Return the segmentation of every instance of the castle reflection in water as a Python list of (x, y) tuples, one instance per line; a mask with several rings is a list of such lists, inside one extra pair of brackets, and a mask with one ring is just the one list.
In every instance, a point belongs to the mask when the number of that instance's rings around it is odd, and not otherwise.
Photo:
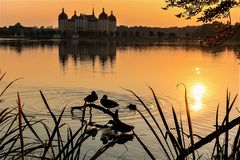
[(64, 69), (66, 67), (67, 63), (70, 58), (73, 60), (75, 65), (76, 65), (80, 62), (88, 62), (92, 63), (93, 68), (94, 67), (97, 60), (100, 61), (98, 62), (102, 65), (103, 69), (105, 65), (109, 63), (111, 66), (115, 63), (116, 55), (116, 44), (113, 42), (109, 42), (105, 41), (101, 42), (91, 42), (71, 41), (61, 41), (59, 45), (59, 59)]
[(97, 63), (101, 63), (100, 64), (103, 69), (106, 65), (110, 64), (111, 66), (115, 63), (116, 59), (116, 42), (114, 41), (89, 41), (69, 40), (65, 40), (57, 41), (59, 40), (54, 41), (50, 40), (49, 41), (43, 40), (44, 41), (36, 40), (0, 40), (0, 49), (2, 49), (12, 51), (18, 54), (21, 54), (28, 51), (32, 52), (31, 49), (40, 49), (44, 51), (46, 49), (50, 51), (57, 50), (58, 52), (59, 58), (59, 62), (63, 69), (64, 71), (69, 61), (72, 62), (76, 66), (80, 63), (84, 63), (84, 64), (88, 63), (92, 63), (93, 68), (94, 67), (96, 62)]
[(198, 49), (205, 53), (209, 53), (215, 56), (221, 55), (226, 49), (234, 52), (237, 59), (240, 59), (240, 50), (238, 45), (223, 45), (216, 48), (203, 48), (198, 45), (190, 43), (144, 43), (130, 42), (120, 41), (91, 41), (69, 40), (14, 40), (12, 39), (8, 40), (4, 40), (0, 39), (0, 53), (2, 49), (3, 50), (15, 53), (21, 55), (22, 53), (26, 53), (30, 52), (34, 55), (33, 49), (40, 49), (40, 53), (48, 51), (49, 52), (54, 52), (58, 54), (59, 62), (62, 67), (63, 71), (66, 69), (68, 63), (74, 63), (75, 67), (79, 64), (91, 63), (94, 70), (95, 64), (99, 63), (101, 68), (106, 69), (105, 65), (110, 65), (111, 68), (115, 64), (116, 60), (116, 50), (121, 51), (129, 49), (139, 50), (138, 51), (151, 49), (164, 47), (164, 48), (168, 47), (169, 48), (174, 49), (180, 48), (186, 50), (193, 49)]

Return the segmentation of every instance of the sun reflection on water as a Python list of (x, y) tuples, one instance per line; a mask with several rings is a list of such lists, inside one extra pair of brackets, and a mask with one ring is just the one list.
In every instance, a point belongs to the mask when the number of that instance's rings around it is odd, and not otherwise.
[(205, 86), (202, 84), (199, 83), (197, 84), (192, 87), (192, 92), (195, 102), (194, 106), (193, 104), (193, 109), (197, 111), (201, 109), (202, 107), (202, 97), (205, 93)]

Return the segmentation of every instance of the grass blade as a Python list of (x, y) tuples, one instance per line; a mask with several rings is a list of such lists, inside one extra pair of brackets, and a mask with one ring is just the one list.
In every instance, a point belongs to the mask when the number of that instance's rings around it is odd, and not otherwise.
[(177, 133), (178, 137), (178, 139), (177, 137), (178, 143), (179, 145), (181, 150), (180, 151), (180, 155), (182, 153), (183, 147), (182, 140), (181, 136), (180, 129), (178, 122), (178, 120), (174, 109), (172, 106), (172, 109), (174, 120)]
[(183, 85), (185, 89), (185, 104), (187, 116), (189, 130), (190, 136), (191, 144), (193, 148), (192, 157), (193, 155), (193, 160), (195, 160), (194, 145), (194, 143), (193, 132), (191, 119), (189, 107), (187, 96), (187, 89), (185, 85), (186, 84), (180, 83), (176, 86), (178, 87), (179, 85)]
[[(160, 104), (153, 89), (149, 86), (148, 86), (152, 93), (157, 107), (158, 109), (159, 114), (165, 127), (167, 133), (170, 133), (170, 130), (166, 120)], [(167, 140), (165, 140), (165, 141), (170, 152), (173, 157), (174, 158), (173, 154)], [(165, 139), (165, 137), (163, 133), (160, 128), (161, 127), (158, 127), (164, 139)], [(178, 153), (176, 149), (173, 141), (171, 141), (177, 155), (177, 153)], [(175, 139), (174, 136), (173, 138)]]
[(168, 159), (171, 159), (163, 144), (162, 142), (155, 131), (151, 125), (142, 113), (137, 109), (137, 111), (141, 116), (144, 120), (154, 135), (163, 149)]
[[(72, 131), (69, 127), (70, 138), (67, 143), (66, 143), (62, 149), (58, 154), (57, 156), (56, 154), (56, 159), (60, 158), (61, 154), (63, 154), (63, 153), (65, 150), (66, 149), (71, 145), (73, 149), (74, 144), (73, 146), (73, 143), (74, 139), (78, 136), (83, 127), (82, 125), (73, 135), (72, 132)], [(69, 156), (67, 153), (65, 157), (69, 157)]]
[(4, 94), (7, 89), (15, 82), (23, 78), (19, 78), (17, 79), (16, 79), (9, 83), (3, 90), (0, 94), (0, 97)]
[[(219, 148), (220, 148), (219, 138), (218, 127), (219, 129), (218, 122), (218, 117), (219, 113), (218, 115), (219, 111), (219, 105), (218, 105), (216, 113), (216, 140), (213, 150), (211, 158), (211, 160), (213, 159), (215, 155), (214, 156), (215, 148), (217, 148), (217, 156), (220, 156), (220, 152)], [(216, 157), (218, 159), (221, 157)]]
[(152, 160), (155, 160), (156, 159), (150, 151), (146, 146), (137, 135), (137, 133), (136, 135), (134, 131), (132, 131), (134, 135), (138, 141), (142, 146), (147, 153), (150, 157)]
[(56, 125), (57, 121), (57, 118), (56, 117), (51, 110), (48, 104), (46, 99), (41, 90), (40, 89), (40, 93), (45, 105), (49, 112), (55, 123)]
[(18, 92), (17, 91), (18, 105), (18, 115), (19, 129), (19, 133), (21, 148), (21, 154), (20, 152), (21, 156), (21, 159), (24, 160), (24, 154), (23, 156), (24, 150), (24, 143), (23, 138), (22, 123), (22, 110), (21, 106), (22, 108), (21, 104), (21, 100)]
[(34, 135), (41, 143), (42, 145), (43, 143), (43, 142), (36, 132), (33, 128), (32, 126), (29, 122), (29, 121), (26, 117), (24, 113), (25, 112), (22, 112), (22, 116), (25, 122), (30, 129), (31, 131)]
[[(228, 143), (229, 135), (228, 130), (226, 130), (225, 135), (224, 150), (224, 159), (227, 159), (228, 157)], [(229, 112), (230, 114), (229, 110), (230, 92), (229, 94), (227, 89), (227, 93), (226, 98), (227, 98), (226, 105), (226, 128), (228, 126), (229, 120)]]
[(219, 129), (218, 130), (213, 132), (209, 134), (208, 135), (197, 142), (195, 143), (194, 148), (191, 146), (184, 151), (186, 155), (191, 154), (194, 150), (195, 148), (196, 150), (200, 148), (206, 144), (210, 142), (214, 139), (216, 138), (216, 136), (217, 132), (219, 136), (224, 133), (227, 131), (225, 130), (229, 130), (231, 129), (237, 125), (239, 125), (240, 119), (240, 117), (238, 117), (234, 119), (228, 123), (228, 126), (224, 125), (219, 127)]
[[(123, 88), (123, 89), (132, 93), (141, 103), (147, 111), (157, 126), (166, 143), (168, 148), (170, 152), (172, 157), (174, 158), (174, 156), (168, 144), (167, 139), (166, 141), (163, 133), (163, 132), (160, 127), (155, 118), (152, 114), (151, 112), (146, 105), (139, 96), (136, 96), (138, 95), (134, 92), (130, 90)], [(170, 157), (167, 151), (163, 145), (162, 146), (162, 141), (160, 144), (162, 147), (168, 158), (170, 159)], [(167, 131), (170, 132), (169, 127)], [(149, 122), (148, 126), (151, 126)], [(157, 135), (158, 139), (159, 139), (159, 138)], [(144, 117), (143, 115), (142, 117)], [(147, 122), (146, 120), (145, 122)], [(176, 153), (177, 155), (177, 152)]]
[(183, 147), (185, 150), (185, 147), (186, 149), (185, 144), (184, 131), (182, 119), (181, 110), (180, 113), (180, 120), (181, 132), (183, 143)]
[[(6, 74), (6, 72), (0, 77), (0, 81), (2, 81), (2, 80)], [(1, 74), (1, 73), (0, 72), (0, 74)]]
[(41, 96), (45, 104), (45, 105), (49, 112), (55, 123), (55, 126), (53, 131), (51, 135), (48, 143), (45, 149), (44, 150), (43, 154), (43, 158), (45, 157), (48, 150), (51, 146), (56, 133), (59, 132), (59, 125), (64, 112), (66, 107), (64, 107), (58, 119), (58, 121), (56, 117), (51, 110), (46, 100), (44, 95), (43, 94), (41, 90), (40, 92)]

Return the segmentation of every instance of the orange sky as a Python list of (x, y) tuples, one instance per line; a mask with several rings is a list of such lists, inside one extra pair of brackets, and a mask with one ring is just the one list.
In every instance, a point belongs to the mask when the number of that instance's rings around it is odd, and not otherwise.
[[(57, 26), (57, 17), (60, 12), (62, 7), (64, 7), (67, 14), (70, 18), (73, 14), (74, 10), (76, 10), (78, 15), (81, 13), (92, 13), (92, 8), (93, 0), (0, 0), (0, 26), (6, 26), (15, 24), (16, 22), (20, 22), (24, 25), (29, 26)], [(178, 13), (176, 9), (171, 9), (167, 11), (162, 10), (161, 7), (164, 7), (165, 1), (163, 0), (94, 0), (95, 14), (98, 16), (102, 9), (104, 7), (108, 15), (112, 9), (117, 18), (118, 25), (139, 26), (152, 26), (161, 27), (178, 26), (195, 25), (201, 23), (196, 23), (194, 19), (190, 20), (178, 19), (174, 15)], [(240, 14), (236, 12), (232, 13), (234, 21), (239, 20), (240, 18)]]

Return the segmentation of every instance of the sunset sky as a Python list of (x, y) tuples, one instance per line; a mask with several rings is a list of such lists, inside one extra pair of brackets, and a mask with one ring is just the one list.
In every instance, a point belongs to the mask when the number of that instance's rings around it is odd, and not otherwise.
[[(179, 26), (196, 25), (202, 23), (196, 23), (196, 19), (189, 20), (179, 19), (174, 16), (180, 11), (176, 9), (172, 9), (165, 11), (160, 8), (165, 6), (165, 0), (93, 0), (28, 0), (0, 0), (0, 26), (6, 26), (13, 25), (17, 22), (19, 22), (26, 26), (57, 26), (57, 18), (60, 13), (63, 7), (70, 18), (73, 14), (74, 10), (76, 10), (78, 15), (82, 13), (90, 14), (92, 11), (92, 7), (94, 3), (95, 13), (98, 16), (104, 6), (104, 8), (109, 15), (112, 9), (114, 14), (117, 18), (117, 25), (140, 26), (147, 26), (162, 27)], [(239, 8), (234, 10), (232, 14), (234, 22), (239, 21), (240, 15), (236, 10), (240, 10)]]

